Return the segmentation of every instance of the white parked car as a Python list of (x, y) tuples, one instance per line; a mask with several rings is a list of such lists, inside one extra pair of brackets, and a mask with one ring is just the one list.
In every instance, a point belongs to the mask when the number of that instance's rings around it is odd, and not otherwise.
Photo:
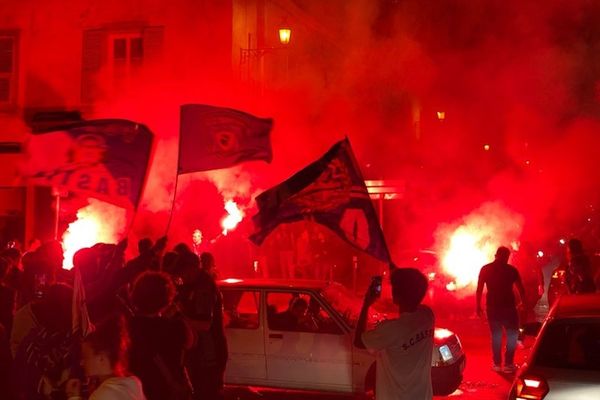
[[(560, 296), (546, 318), (538, 334), (529, 357), (517, 373), (508, 399), (555, 400), (573, 399), (582, 400), (600, 400), (600, 293), (593, 294)], [(531, 328), (530, 324), (525, 328)]]
[[(362, 301), (339, 284), (318, 281), (296, 280), (248, 280), (228, 279), (219, 282), (223, 297), (225, 332), (228, 340), (229, 356), (225, 377), (225, 384), (355, 394), (364, 394), (374, 389), (375, 369), (375, 358), (365, 350), (353, 346), (354, 327)], [(465, 357), (460, 341), (454, 333), (445, 329), (436, 328), (432, 370), (434, 393), (444, 395), (452, 393), (461, 384), (465, 361)], [(286, 310), (300, 299), (307, 309), (300, 323), (295, 323)], [(374, 324), (388, 317), (374, 305), (369, 323)]]

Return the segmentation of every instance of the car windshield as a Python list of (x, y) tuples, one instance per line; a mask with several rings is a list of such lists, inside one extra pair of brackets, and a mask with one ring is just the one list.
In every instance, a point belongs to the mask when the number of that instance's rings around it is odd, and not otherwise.
[[(355, 295), (349, 290), (342, 285), (333, 283), (329, 285), (320, 292), (321, 296), (329, 303), (346, 322), (350, 327), (355, 328), (363, 302), (362, 298)], [(383, 320), (396, 317), (394, 313), (396, 309), (390, 300), (380, 299), (370, 309), (368, 325), (371, 326)]]
[(600, 371), (600, 319), (589, 320), (573, 319), (571, 320), (557, 320), (548, 326), (540, 343), (535, 361), (536, 366), (565, 369)]

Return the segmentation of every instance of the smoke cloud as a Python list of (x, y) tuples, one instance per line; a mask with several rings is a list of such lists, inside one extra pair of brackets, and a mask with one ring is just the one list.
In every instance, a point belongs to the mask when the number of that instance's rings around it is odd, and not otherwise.
[(125, 209), (94, 199), (90, 199), (88, 205), (82, 208), (77, 211), (77, 220), (70, 223), (62, 238), (64, 250), (65, 248), (63, 267), (69, 269), (73, 267), (73, 256), (79, 249), (84, 248), (91, 247), (97, 243), (117, 243), (125, 233), (127, 226), (127, 221)]
[[(248, 163), (231, 169), (180, 176), (170, 237), (186, 241), (194, 228), (200, 226), (211, 236), (218, 235), (225, 200), (236, 199), (251, 216), (255, 194), (280, 182), (322, 154), (337, 140), (349, 136), (366, 179), (398, 179), (405, 182), (406, 192), (384, 208), (385, 231), (393, 251), (401, 248), (434, 246), (444, 224), (482, 214), (519, 215), (519, 233), (540, 242), (568, 232), (578, 233), (581, 222), (598, 202), (599, 160), (595, 153), (598, 146), (598, 81), (600, 62), (600, 5), (585, 0), (535, 2), (488, 0), (462, 1), (382, 0), (296, 2), (330, 35), (326, 41), (312, 30), (290, 48), (288, 79), (261, 91), (226, 72), (219, 73), (213, 65), (196, 65), (196, 75), (167, 78), (162, 75), (142, 75), (124, 92), (99, 106), (93, 117), (121, 117), (146, 123), (158, 138), (141, 209), (134, 225), (134, 234), (156, 236), (165, 232), (174, 198), (180, 104), (203, 103), (239, 109), (275, 121), (272, 139), (274, 158), (272, 164)], [(181, 59), (163, 60), (162, 71), (177, 71)], [(180, 48), (169, 48), (169, 54), (190, 52), (184, 42)], [(503, 209), (484, 205), (502, 203)], [(440, 111), (446, 114), (442, 121), (437, 116)]]

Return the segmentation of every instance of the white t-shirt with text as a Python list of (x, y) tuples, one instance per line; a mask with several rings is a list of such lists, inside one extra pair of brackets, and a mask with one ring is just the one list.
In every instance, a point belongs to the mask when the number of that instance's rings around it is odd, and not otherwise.
[(431, 368), (434, 328), (434, 315), (431, 309), (424, 305), (419, 305), (416, 311), (409, 313), (401, 313), (399, 318), (382, 322), (375, 329), (363, 333), (362, 338), (364, 344), (368, 350), (376, 353), (376, 400), (427, 400), (432, 399)]
[(142, 385), (139, 379), (134, 376), (129, 376), (127, 377), (113, 377), (105, 380), (91, 395), (89, 400), (147, 400), (142, 389)]

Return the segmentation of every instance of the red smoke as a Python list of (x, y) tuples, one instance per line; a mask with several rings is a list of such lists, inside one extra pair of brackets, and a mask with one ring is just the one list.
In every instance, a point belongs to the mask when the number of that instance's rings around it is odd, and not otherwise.
[[(162, 64), (130, 85), (130, 90), (113, 96), (87, 117), (120, 117), (144, 122), (157, 135), (157, 146), (144, 196), (133, 230), (133, 237), (164, 235), (174, 196), (179, 104), (204, 103), (240, 109), (258, 116), (275, 118), (272, 136), (274, 159), (271, 165), (256, 162), (225, 170), (181, 176), (175, 202), (173, 223), (169, 235), (172, 241), (188, 241), (193, 229), (200, 226), (210, 238), (219, 235), (225, 200), (233, 199), (251, 216), (253, 199), (259, 191), (273, 186), (322, 154), (333, 143), (347, 134), (351, 141), (366, 179), (401, 179), (407, 183), (403, 199), (390, 201), (401, 211), (384, 215), (386, 235), (394, 248), (432, 246), (440, 222), (458, 221), (487, 202), (501, 202), (507, 210), (491, 214), (519, 220), (519, 231), (503, 232), (492, 215), (489, 249), (521, 232), (532, 240), (545, 240), (559, 234), (580, 219), (588, 204), (597, 204), (600, 163), (595, 151), (599, 147), (597, 79), (600, 69), (600, 27), (600, 7), (591, 1), (551, 1), (543, 3), (493, 0), (457, 1), (383, 1), (360, 0), (351, 2), (306, 2), (305, 9), (330, 35), (324, 40), (317, 30), (304, 28), (304, 36), (292, 33), (289, 79), (276, 85), (266, 79), (264, 92), (238, 78), (237, 73), (224, 69), (205, 52), (204, 63), (185, 64), (192, 59), (188, 42), (169, 41), (168, 54), (188, 57), (164, 57)], [(490, 221), (484, 205), (474, 216)], [(230, 24), (228, 14), (213, 24)], [(465, 229), (478, 225), (466, 217)], [(446, 118), (440, 122), (435, 114), (444, 110)], [(237, 232), (243, 238), (248, 233), (241, 225)], [(184, 65), (195, 73), (179, 74)]]

